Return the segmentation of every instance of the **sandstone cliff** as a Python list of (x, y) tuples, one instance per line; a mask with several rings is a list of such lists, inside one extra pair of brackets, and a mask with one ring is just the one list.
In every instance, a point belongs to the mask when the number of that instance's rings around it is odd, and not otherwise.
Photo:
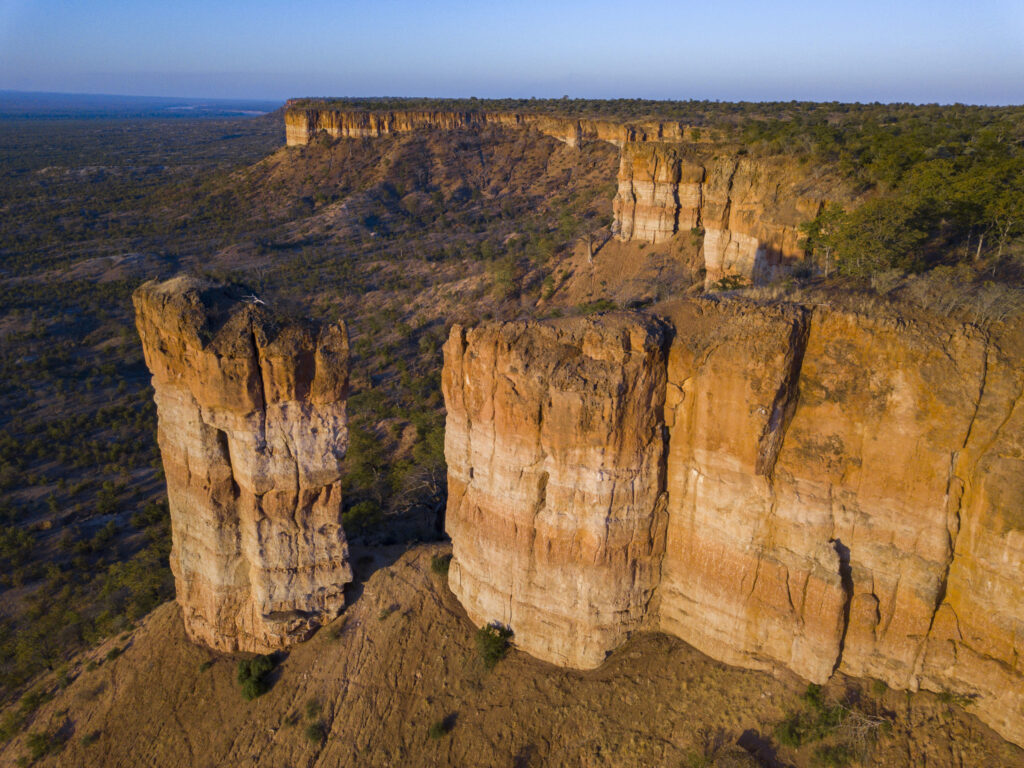
[(701, 159), (690, 146), (688, 154), (684, 145), (651, 143), (623, 145), (617, 191), (613, 206), (615, 214), (614, 229), (620, 239), (660, 243), (680, 232), (694, 231), (702, 236), (706, 281), (709, 285), (731, 274), (752, 283), (765, 283), (791, 268), (806, 256), (800, 241), (799, 225), (816, 217), (824, 198), (815, 190), (799, 165), (785, 158), (753, 158), (732, 154)]
[[(818, 683), (838, 671), (885, 680), (892, 688), (946, 690), (973, 700), (975, 712), (1008, 739), (1024, 744), (1024, 584), (1024, 520), (1018, 510), (1024, 483), (1024, 331), (1019, 322), (982, 329), (935, 317), (907, 318), (894, 310), (866, 315), (827, 306), (774, 306), (702, 299), (661, 308), (674, 330), (667, 353), (620, 354), (612, 368), (588, 364), (584, 337), (603, 338), (598, 320), (456, 329), (446, 348), (445, 394), (449, 415), (448, 459), (452, 480), (448, 515), (455, 556), (453, 587), (474, 620), (510, 623), (520, 647), (556, 663), (593, 668), (618, 640), (642, 625), (661, 629), (728, 663), (764, 669), (781, 664)], [(536, 509), (538, 482), (532, 471), (542, 465), (547, 478), (575, 478), (577, 492), (543, 508), (565, 514), (557, 545)], [(563, 402), (588, 418), (561, 418), (550, 429), (569, 450), (549, 451), (538, 427)], [(622, 466), (630, 466), (627, 494), (586, 495), (595, 478), (624, 480)], [(652, 320), (615, 314), (603, 334), (617, 340), (623, 326), (651, 327)], [(638, 521), (623, 541), (582, 532), (620, 529), (623, 519)], [(549, 553), (558, 553), (558, 581), (543, 575)], [(614, 563), (613, 583), (594, 565)], [(667, 521), (662, 535), (660, 491), (664, 490)], [(640, 348), (615, 341), (615, 350)]]
[(693, 134), (692, 129), (676, 121), (657, 121), (633, 123), (623, 123), (610, 120), (563, 118), (534, 113), (430, 110), (365, 111), (345, 109), (333, 109), (328, 105), (307, 107), (302, 105), (302, 100), (291, 100), (286, 104), (285, 121), (287, 147), (307, 145), (319, 132), (335, 138), (366, 138), (398, 133), (432, 129), (447, 130), (474, 128), (493, 125), (515, 128), (532, 128), (575, 147), (585, 141), (601, 140), (620, 145), (630, 142), (661, 141), (680, 141)]
[(593, 667), (642, 623), (658, 577), (664, 544), (663, 448), (660, 415), (665, 391), (664, 332), (659, 323), (612, 315), (600, 322), (571, 320), (542, 326), (514, 323), (465, 331), (456, 325), (445, 348), (443, 388), (448, 408), (445, 443), (449, 474), (449, 498), (446, 522), (455, 553), (449, 581), (454, 592), (476, 623), (496, 621), (516, 628), (519, 646), (539, 657), (573, 667)]
[(133, 298), (147, 365), (152, 373), (159, 423), (158, 436), (167, 481), (173, 540), (171, 565), (187, 631), (192, 638), (222, 650), (268, 651), (305, 638), (324, 620), (335, 616), (344, 603), (343, 586), (351, 579), (346, 540), (341, 526), (340, 461), (348, 444), (345, 408), (348, 377), (348, 340), (343, 325), (320, 327), (275, 319), (264, 307), (242, 301), (227, 290), (187, 278), (176, 278), (163, 283), (149, 282), (139, 288)]
[(836, 200), (847, 196), (838, 181), (824, 184), (805, 166), (788, 157), (752, 158), (735, 149), (713, 154), (707, 141), (701, 142), (693, 128), (673, 121), (634, 123), (557, 117), (527, 113), (436, 111), (364, 111), (310, 107), (292, 100), (284, 113), (287, 146), (304, 146), (320, 133), (336, 138), (363, 138), (418, 131), (469, 129), (495, 125), (511, 128), (531, 128), (575, 147), (586, 141), (607, 141), (621, 148), (612, 229), (620, 240), (661, 243), (680, 233), (697, 233), (701, 238), (707, 286), (731, 275), (749, 283), (765, 283), (789, 271), (806, 256), (800, 242), (799, 225), (816, 217), (827, 194)]

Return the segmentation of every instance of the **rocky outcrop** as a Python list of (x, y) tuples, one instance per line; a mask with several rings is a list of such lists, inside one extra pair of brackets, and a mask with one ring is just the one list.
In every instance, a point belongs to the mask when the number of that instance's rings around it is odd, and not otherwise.
[[(895, 688), (949, 691), (974, 701), (972, 710), (1008, 739), (1024, 744), (1024, 584), (1024, 519), (1018, 511), (1024, 484), (1024, 327), (1017, 321), (986, 330), (931, 316), (906, 317), (893, 309), (866, 314), (825, 306), (766, 305), (701, 299), (662, 307), (673, 332), (667, 353), (621, 354), (612, 367), (588, 363), (588, 356), (609, 345), (579, 342), (582, 338), (622, 339), (622, 327), (651, 328), (653, 321), (639, 316), (456, 329), (446, 348), (444, 383), (450, 431), (446, 448), (452, 480), (448, 515), (454, 550), (453, 587), (474, 620), (508, 622), (522, 648), (556, 663), (592, 668), (622, 637), (640, 627), (661, 628), (720, 660), (752, 668), (788, 667), (810, 681), (823, 682), (836, 671), (883, 680)], [(545, 515), (535, 514), (539, 466), (547, 478), (572, 477), (580, 490), (554, 506), (542, 495), (542, 509), (564, 512), (555, 537)], [(589, 538), (580, 531), (618, 530), (623, 520), (633, 520), (626, 539)], [(617, 492), (586, 496), (592, 478), (617, 478)], [(612, 579), (593, 567), (617, 555)], [(581, 417), (546, 422), (562, 405)], [(547, 449), (543, 429), (558, 437), (559, 450)], [(557, 552), (557, 581), (543, 570)], [(640, 344), (616, 342), (610, 348), (638, 351)]]
[(446, 524), (455, 552), (448, 582), (473, 620), (480, 624), (495, 621), (514, 628), (519, 646), (541, 658), (572, 667), (594, 667), (643, 622), (659, 575), (664, 539), (663, 448), (661, 414), (665, 392), (665, 335), (660, 323), (624, 315), (608, 315), (602, 321), (570, 320), (542, 325), (511, 323), (468, 330), (455, 326), (445, 348), (443, 388), (448, 410), (445, 444), (449, 492)]
[(744, 304), (689, 302), (677, 306), (670, 315), (677, 332), (669, 354), (665, 419), (669, 434), (668, 461), (669, 526), (660, 596), (660, 628), (728, 663), (763, 669), (780, 662), (814, 682), (822, 682), (833, 673), (843, 632), (844, 594), (840, 555), (828, 537), (812, 536), (792, 547), (777, 546), (774, 469), (793, 410), (809, 323), (807, 312), (787, 305), (753, 311)]
[(268, 651), (307, 637), (321, 622), (336, 615), (344, 603), (343, 586), (352, 579), (341, 521), (340, 461), (347, 446), (346, 400), (348, 377), (348, 340), (343, 324), (322, 327), (276, 318), (250, 296), (250, 304), (229, 290), (182, 276), (162, 283), (147, 282), (134, 293), (136, 321), (153, 383), (159, 423), (158, 436), (167, 481), (173, 544), (170, 561), (187, 630), (191, 638), (221, 650)]
[(615, 229), (619, 238), (626, 241), (635, 239), (655, 243), (663, 242), (682, 230), (696, 229), (701, 222), (702, 189), (705, 173), (704, 167), (683, 157), (680, 149), (662, 144), (630, 144), (622, 148), (617, 193), (613, 201)]
[(803, 171), (795, 164), (779, 158), (755, 159), (739, 154), (701, 159), (682, 145), (651, 143), (623, 145), (618, 180), (618, 190), (613, 205), (615, 217), (613, 227), (620, 240), (639, 240), (659, 244), (680, 232), (692, 231), (702, 237), (706, 284), (710, 285), (730, 275), (750, 283), (766, 283), (804, 259), (806, 254), (800, 243), (799, 225), (816, 217), (823, 201), (821, 193), (813, 190)]

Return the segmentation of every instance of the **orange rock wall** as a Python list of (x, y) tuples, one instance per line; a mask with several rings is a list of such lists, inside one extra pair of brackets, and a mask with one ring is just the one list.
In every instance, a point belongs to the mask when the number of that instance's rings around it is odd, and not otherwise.
[(515, 629), (519, 646), (538, 657), (573, 667), (594, 667), (643, 622), (658, 579), (664, 543), (663, 449), (661, 415), (665, 390), (665, 334), (661, 324), (626, 315), (605, 317), (602, 322), (572, 320), (539, 326), (516, 322), (466, 330), (456, 325), (446, 346), (443, 388), (448, 408), (445, 451), (448, 464), (449, 497), (446, 522), (454, 553), (448, 584), (477, 624), (497, 621)]
[[(641, 315), (456, 329), (445, 350), (446, 448), (451, 480), (448, 523), (454, 546), (453, 588), (474, 620), (507, 622), (522, 648), (554, 663), (589, 668), (638, 628), (659, 628), (728, 663), (765, 669), (781, 664), (818, 683), (838, 671), (885, 680), (891, 687), (950, 691), (973, 700), (972, 710), (1009, 740), (1024, 743), (1024, 570), (1024, 492), (1024, 326), (1000, 324), (986, 331), (932, 316), (909, 318), (892, 309), (867, 315), (841, 309), (700, 299), (662, 308), (671, 329), (666, 354), (634, 342), (608, 366), (591, 364), (585, 349), (625, 349), (623, 327), (651, 328), (654, 321)], [(537, 508), (539, 473), (562, 489)]]
[(530, 127), (575, 147), (584, 141), (599, 140), (621, 145), (630, 142), (661, 141), (682, 141), (689, 133), (686, 125), (672, 121), (658, 121), (626, 124), (608, 120), (561, 118), (528, 113), (471, 112), (417, 110), (376, 112), (366, 111), (299, 108), (288, 103), (285, 110), (286, 146), (301, 146), (307, 144), (321, 131), (334, 138), (363, 138), (430, 129), (448, 130), (472, 128), (494, 125), (517, 128)]
[(810, 191), (802, 168), (781, 158), (758, 159), (732, 155), (707, 158), (685, 155), (683, 146), (657, 143), (623, 145), (618, 178), (618, 191), (613, 202), (615, 234), (622, 240), (641, 240), (659, 244), (680, 232), (694, 231), (701, 234), (707, 286), (731, 275), (750, 283), (765, 283), (787, 271), (806, 256), (800, 242), (799, 225), (816, 217), (822, 203), (820, 193)]
[(343, 586), (351, 580), (347, 544), (341, 524), (340, 462), (347, 445), (346, 401), (348, 376), (348, 342), (344, 326), (315, 327), (277, 320), (261, 306), (240, 300), (226, 290), (187, 278), (176, 278), (163, 283), (147, 282), (134, 293), (136, 321), (153, 383), (158, 416), (158, 437), (166, 476), (172, 527), (171, 565), (187, 631), (192, 638), (219, 650), (269, 651), (303, 639), (344, 605)]

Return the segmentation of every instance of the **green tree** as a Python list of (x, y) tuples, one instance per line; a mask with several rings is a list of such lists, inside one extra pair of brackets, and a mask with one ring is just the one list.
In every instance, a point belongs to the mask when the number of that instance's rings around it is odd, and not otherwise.
[(865, 276), (891, 268), (916, 269), (920, 263), (919, 249), (928, 238), (928, 232), (919, 225), (917, 209), (903, 199), (876, 198), (867, 202), (845, 217), (838, 228), (836, 246), (837, 266), (842, 274), (853, 276)]
[(830, 275), (840, 231), (847, 215), (841, 206), (831, 203), (826, 203), (815, 219), (800, 226), (802, 236), (801, 243), (804, 249), (821, 260), (824, 273), (826, 278)]

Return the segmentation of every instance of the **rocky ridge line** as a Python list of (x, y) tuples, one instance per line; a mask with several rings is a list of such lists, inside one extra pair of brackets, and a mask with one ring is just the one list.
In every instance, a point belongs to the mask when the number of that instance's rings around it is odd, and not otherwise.
[[(635, 123), (555, 117), (525, 113), (434, 111), (423, 110), (380, 112), (303, 108), (290, 104), (285, 111), (286, 146), (306, 146), (320, 133), (335, 138), (366, 138), (428, 130), (452, 130), (499, 126), (518, 129), (531, 128), (575, 147), (587, 141), (607, 141), (621, 148), (612, 230), (620, 240), (658, 244), (687, 231), (701, 238), (707, 285), (731, 276), (754, 284), (764, 283), (790, 271), (805, 258), (799, 225), (817, 216), (826, 196), (804, 168), (786, 158), (753, 158), (734, 153), (713, 156), (693, 128), (672, 120)], [(831, 183), (826, 191), (842, 197), (839, 187)]]

